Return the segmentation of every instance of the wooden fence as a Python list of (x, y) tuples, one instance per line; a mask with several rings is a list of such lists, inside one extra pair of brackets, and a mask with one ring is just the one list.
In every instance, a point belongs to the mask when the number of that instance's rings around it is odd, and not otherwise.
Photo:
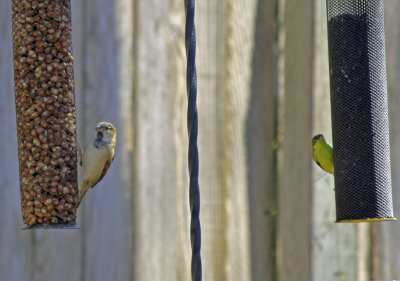
[[(311, 159), (311, 137), (322, 132), (331, 140), (325, 0), (290, 0), (274, 1), (252, 0), (206, 0), (196, 2), (199, 135), (203, 276), (206, 281), (341, 280), (385, 280), (400, 279), (400, 222), (366, 224), (335, 224), (333, 177), (318, 169)], [(152, 280), (190, 280), (190, 253), (187, 151), (184, 28), (184, 1), (128, 0), (91, 0), (73, 1), (72, 23), (79, 141), (83, 146), (93, 138), (91, 130), (99, 120), (108, 120), (117, 126), (119, 138), (116, 158), (104, 180), (88, 194), (78, 215), (79, 230), (23, 230), (19, 192), (12, 56), (11, 1), (1, 0), (0, 5), (0, 115), (2, 136), (0, 140), (0, 280), (18, 281), (63, 280), (99, 281)], [(400, 114), (400, 2), (395, 0), (385, 0), (385, 19), (390, 115), (392, 172), (395, 215), (400, 216), (400, 122), (396, 121)]]

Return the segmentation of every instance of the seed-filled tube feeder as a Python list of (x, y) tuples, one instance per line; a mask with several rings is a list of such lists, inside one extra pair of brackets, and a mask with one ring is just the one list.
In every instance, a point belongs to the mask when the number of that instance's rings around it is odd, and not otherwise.
[(23, 222), (30, 228), (75, 228), (76, 211), (75, 206), (77, 199), (77, 155), (75, 99), (74, 95), (72, 46), (71, 35), (71, 11), (70, 0), (47, 1), (39, 0), (12, 0), (12, 15), (15, 93), (20, 184)]
[(383, 221), (388, 220), (395, 220), (393, 213), (390, 158), (386, 68), (383, 10), (383, 0), (327, 0), (329, 55), (332, 125), (333, 141), (336, 210), (337, 222)]

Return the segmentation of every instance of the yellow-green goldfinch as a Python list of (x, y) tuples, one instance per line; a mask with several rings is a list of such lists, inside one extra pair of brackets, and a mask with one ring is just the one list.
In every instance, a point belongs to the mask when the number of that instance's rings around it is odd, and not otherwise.
[(333, 174), (334, 172), (333, 155), (333, 150), (331, 146), (326, 142), (323, 135), (319, 133), (319, 135), (314, 136), (312, 140), (313, 156), (313, 160), (324, 170), (329, 173)]

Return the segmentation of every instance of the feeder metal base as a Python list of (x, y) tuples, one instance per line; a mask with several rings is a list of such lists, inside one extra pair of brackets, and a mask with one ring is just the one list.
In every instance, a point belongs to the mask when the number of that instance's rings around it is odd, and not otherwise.
[(336, 223), (351, 223), (368, 222), (375, 222), (392, 221), (397, 221), (397, 218), (393, 217), (391, 218), (368, 218), (362, 219), (344, 220), (337, 220)]
[(55, 224), (45, 225), (35, 224), (31, 226), (27, 226), (22, 228), (23, 230), (42, 229), (81, 229), (75, 224), (77, 223), (68, 223), (64, 224)]

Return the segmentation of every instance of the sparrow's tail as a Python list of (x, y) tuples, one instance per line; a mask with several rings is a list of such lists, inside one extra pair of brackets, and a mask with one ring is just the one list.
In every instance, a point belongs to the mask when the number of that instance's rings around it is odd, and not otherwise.
[(75, 207), (77, 209), (79, 206), (84, 196), (89, 189), (91, 187), (88, 185), (83, 185), (80, 191), (79, 198), (79, 199)]

